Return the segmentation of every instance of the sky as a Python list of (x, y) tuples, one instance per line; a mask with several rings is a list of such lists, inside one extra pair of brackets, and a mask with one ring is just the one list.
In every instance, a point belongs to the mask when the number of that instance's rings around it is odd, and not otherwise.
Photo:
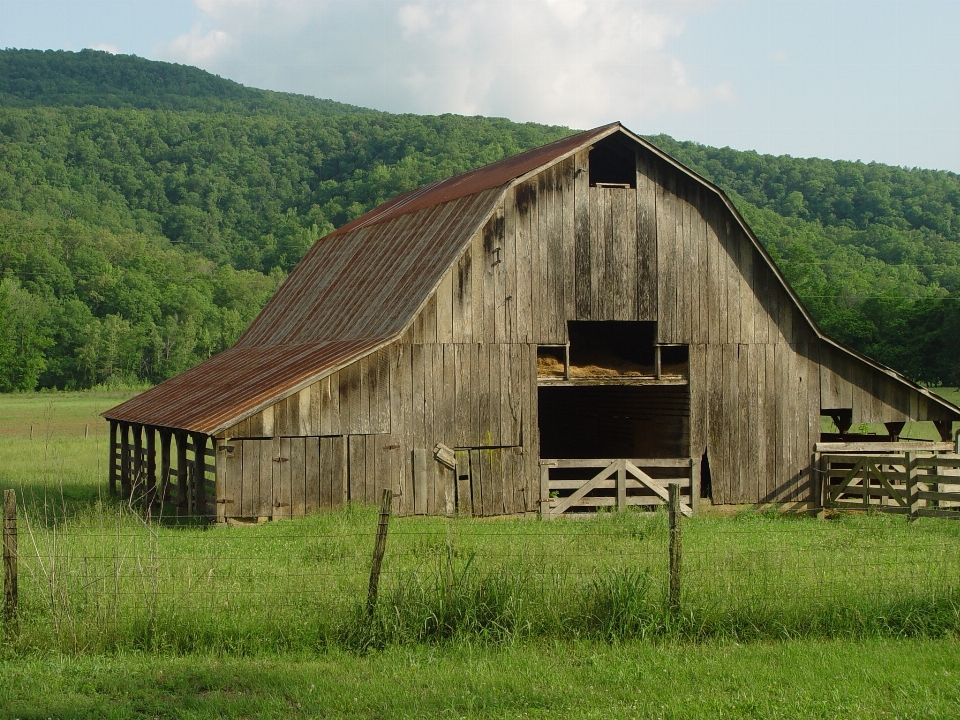
[(392, 112), (478, 114), (585, 129), (617, 120), (640, 134), (666, 133), (678, 139), (768, 153), (855, 160), (960, 171), (960, 0), (68, 0), (0, 0), (0, 47), (77, 50), (88, 47), (193, 65), (250, 86), (312, 95)]

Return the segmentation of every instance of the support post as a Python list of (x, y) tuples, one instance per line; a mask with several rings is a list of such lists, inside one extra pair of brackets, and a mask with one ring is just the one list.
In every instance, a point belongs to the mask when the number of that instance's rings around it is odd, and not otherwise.
[(813, 488), (814, 490), (813, 499), (816, 504), (815, 511), (817, 519), (825, 519), (826, 513), (828, 488), (827, 477), (828, 466), (823, 457), (822, 453), (818, 452), (814, 454), (814, 461), (812, 466), (816, 475)]
[(114, 420), (109, 420), (109, 426), (110, 438), (108, 488), (110, 496), (116, 496), (118, 480), (120, 476), (120, 452), (118, 443), (119, 423)]
[(698, 457), (692, 457), (690, 463), (690, 507), (693, 514), (696, 514), (699, 510), (700, 501), (701, 461)]
[(906, 484), (906, 494), (908, 515), (908, 519), (912, 520), (916, 518), (919, 503), (918, 494), (916, 486), (916, 475), (917, 477), (915, 457), (913, 453), (907, 452), (905, 455), (905, 468), (907, 476)]
[(133, 424), (132, 428), (133, 432), (133, 466), (132, 493), (138, 491), (142, 493), (143, 489), (145, 465), (143, 461), (143, 426), (139, 424)]
[(156, 428), (152, 426), (146, 426), (146, 463), (145, 474), (146, 478), (145, 491), (145, 502), (148, 514), (156, 498), (157, 485), (156, 460)]
[(9, 489), (3, 492), (3, 538), (4, 594), (4, 615), (5, 625), (8, 632), (16, 627), (18, 611), (17, 546), (17, 511), (15, 490)]
[(539, 463), (540, 479), (540, 514), (541, 520), (547, 520), (551, 518), (550, 509), (549, 471), (551, 464), (540, 459)]
[(205, 449), (207, 436), (201, 433), (193, 433), (192, 438), (194, 450), (193, 474), (194, 512), (199, 515), (204, 515), (206, 508), (205, 477)]
[(125, 501), (130, 497), (132, 481), (131, 476), (131, 471), (132, 465), (130, 455), (129, 430), (129, 424), (120, 422), (120, 469), (121, 495)]
[(671, 611), (677, 611), (680, 607), (681, 581), (682, 547), (681, 524), (682, 513), (680, 507), (681, 497), (679, 484), (671, 482), (668, 486), (669, 545), (669, 588), (668, 603)]
[(618, 513), (627, 510), (626, 485), (627, 480), (626, 471), (626, 459), (619, 459), (617, 462), (616, 499)]
[(385, 550), (388, 527), (392, 506), (393, 493), (391, 489), (385, 487), (382, 492), (382, 496), (376, 536), (372, 559), (367, 601), (367, 613), (371, 618), (374, 613), (377, 599), (382, 562)]
[(186, 454), (187, 452), (187, 435), (185, 431), (176, 431), (177, 458), (177, 502), (180, 512), (189, 512), (188, 489), (188, 474)]
[(160, 437), (160, 452), (161, 460), (160, 465), (159, 488), (161, 503), (167, 503), (170, 499), (171, 440), (172, 434), (170, 430), (162, 427), (159, 431)]

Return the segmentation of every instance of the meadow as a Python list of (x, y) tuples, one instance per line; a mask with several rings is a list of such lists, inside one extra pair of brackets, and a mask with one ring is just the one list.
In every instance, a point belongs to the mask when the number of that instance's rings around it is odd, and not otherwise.
[(0, 716), (202, 716), (217, 708), (227, 717), (263, 713), (343, 716), (548, 716), (556, 712), (613, 716), (711, 717), (730, 712), (748, 716), (811, 717), (955, 716), (960, 697), (956, 640), (960, 622), (960, 522), (840, 513), (827, 520), (747, 510), (729, 518), (706, 514), (684, 521), (683, 593), (679, 610), (666, 605), (668, 523), (665, 513), (605, 513), (585, 521), (540, 522), (534, 519), (392, 518), (380, 596), (372, 619), (364, 609), (377, 510), (359, 505), (294, 521), (244, 526), (201, 526), (158, 521), (105, 495), (106, 425), (96, 415), (126, 397), (121, 393), (38, 393), (0, 397), (0, 486), (17, 488), (20, 505), (20, 615), (16, 628), (7, 627), (0, 657)]

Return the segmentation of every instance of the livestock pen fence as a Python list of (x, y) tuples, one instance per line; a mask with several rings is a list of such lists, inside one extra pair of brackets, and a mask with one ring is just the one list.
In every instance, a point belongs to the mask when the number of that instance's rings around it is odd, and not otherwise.
[(826, 509), (846, 509), (902, 514), (912, 517), (935, 517), (960, 519), (960, 455), (950, 443), (917, 443), (903, 447), (904, 443), (822, 443), (817, 445), (815, 464), (820, 481), (820, 505)]
[(213, 649), (243, 652), (328, 646), (367, 647), (393, 642), (431, 642), (464, 637), (497, 640), (521, 637), (726, 636), (740, 638), (810, 635), (939, 634), (960, 631), (960, 522), (924, 517), (908, 522), (899, 515), (840, 511), (828, 520), (749, 511), (726, 517), (639, 510), (604, 511), (585, 521), (566, 520), (385, 517), (373, 507), (356, 505), (291, 521), (254, 524), (183, 524), (185, 519), (153, 517), (134, 506), (108, 503), (70, 511), (28, 493), (18, 494), (15, 520), (6, 522), (5, 552), (16, 572), (16, 605), (7, 597), (5, 642), (16, 648), (72, 651), (150, 648), (183, 651)]

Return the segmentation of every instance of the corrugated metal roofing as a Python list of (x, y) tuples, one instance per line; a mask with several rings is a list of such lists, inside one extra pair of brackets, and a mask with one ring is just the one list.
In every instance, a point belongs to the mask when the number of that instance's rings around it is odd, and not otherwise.
[(377, 342), (373, 338), (339, 342), (334, 341), (303, 345), (283, 345), (268, 347), (231, 348), (104, 413), (107, 418), (128, 422), (183, 429), (211, 434), (220, 427), (228, 425), (235, 418), (247, 415), (282, 394), (307, 382), (316, 375), (333, 368)]

